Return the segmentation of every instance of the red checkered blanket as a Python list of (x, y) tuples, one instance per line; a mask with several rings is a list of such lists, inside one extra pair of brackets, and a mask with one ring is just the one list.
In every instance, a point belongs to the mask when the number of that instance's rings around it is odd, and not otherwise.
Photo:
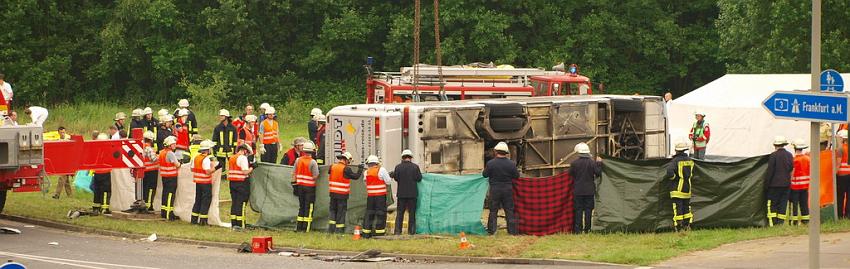
[(558, 233), (568, 233), (572, 231), (573, 219), (573, 206), (572, 183), (567, 173), (563, 173), (555, 176), (539, 178), (520, 178), (515, 181), (513, 194), (515, 206), (515, 212), (519, 220), (518, 231), (523, 234), (540, 236)]

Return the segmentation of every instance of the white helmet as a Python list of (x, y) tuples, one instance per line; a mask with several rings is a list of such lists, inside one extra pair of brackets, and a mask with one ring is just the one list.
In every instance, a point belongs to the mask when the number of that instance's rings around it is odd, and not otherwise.
[(199, 150), (209, 150), (216, 145), (215, 144), (213, 141), (209, 140), (203, 140), (200, 144)]
[(707, 115), (703, 112), (698, 111), (694, 113), (696, 114), (694, 115), (699, 115), (704, 117)]
[(353, 157), (353, 156), (349, 151), (348, 153), (347, 151), (343, 153), (338, 155), (337, 158), (339, 159), (340, 157), (345, 158), (345, 159), (350, 161)]
[(133, 111), (132, 109), (131, 116), (134, 117), (141, 117), (142, 115), (142, 109), (134, 109)]
[(165, 115), (160, 116), (160, 122), (163, 123), (168, 122), (172, 122), (174, 120), (172, 115), (167, 114)]
[(245, 117), (245, 121), (248, 122), (256, 122), (257, 120), (257, 116), (253, 115), (246, 115)]
[(176, 143), (177, 139), (175, 136), (169, 136), (165, 138), (163, 142), (164, 146), (167, 146), (165, 147), (172, 145)]
[(317, 108), (313, 108), (310, 113), (311, 116), (314, 116), (323, 114), (321, 109)]
[(275, 114), (276, 112), (275, 108), (270, 106), (265, 110), (265, 114)]
[(263, 110), (270, 108), (268, 107), (272, 107), (267, 103), (262, 103), (259, 107), (259, 109), (265, 109)]
[(155, 136), (153, 132), (151, 131), (147, 131), (143, 133), (143, 138), (145, 139), (154, 140), (155, 138)]
[(158, 118), (159, 116), (160, 118), (164, 116), (165, 115), (169, 115), (169, 111), (167, 109), (163, 108), (164, 109), (160, 109), (157, 114), (158, 114)]
[(684, 151), (689, 149), (689, 146), (687, 142), (682, 141), (676, 143), (674, 149), (676, 151)]
[(374, 155), (369, 155), (366, 162), (368, 164), (378, 164), (380, 161), (378, 157)]
[(119, 112), (115, 114), (115, 118), (114, 119), (115, 121), (122, 120), (126, 118), (126, 114), (123, 112)]
[(311, 141), (305, 141), (304, 144), (302, 151), (307, 152), (315, 152), (316, 148), (316, 145)]
[(145, 107), (142, 112), (143, 112), (143, 115), (147, 115), (152, 114), (152, 109), (149, 107)]
[(509, 148), (507, 144), (508, 143), (503, 142), (499, 142), (494, 148), (494, 150), (503, 152), (508, 153), (510, 153)]
[(403, 150), (403, 151), (401, 155), (402, 158), (407, 157), (413, 158), (413, 154), (411, 150), (410, 149), (407, 149)]
[(99, 133), (96, 139), (97, 140), (109, 140), (109, 138), (110, 138), (108, 134), (104, 133)]
[(321, 114), (314, 116), (314, 119), (318, 122), (327, 122), (327, 120), (326, 116), (325, 116)]
[(179, 117), (186, 116), (190, 115), (189, 114), (189, 110), (184, 108), (180, 108), (182, 109), (179, 109), (177, 114), (178, 114)]
[(844, 130), (840, 130), (837, 132), (837, 136), (843, 139), (847, 139), (848, 137), (848, 130), (846, 129), (842, 129)]
[(181, 108), (185, 108), (189, 107), (189, 101), (186, 99), (181, 99), (180, 101), (179, 99), (178, 106)]
[(251, 147), (247, 144), (243, 144), (236, 148), (237, 152), (238, 151), (243, 149), (247, 151), (246, 155), (253, 155), (253, 151)]
[(788, 144), (788, 143), (787, 139), (783, 136), (776, 136), (773, 142), (773, 145), (778, 146), (783, 146)]
[(805, 141), (805, 140), (801, 138), (799, 139), (794, 140), (793, 145), (794, 148), (800, 150), (808, 148), (808, 146)]
[(221, 109), (219, 112), (219, 116), (221, 116), (230, 117), (230, 113), (229, 111), (225, 109)]
[(590, 149), (588, 145), (586, 143), (582, 142), (580, 143), (579, 143), (574, 147), (574, 151), (580, 154), (588, 154), (590, 153)]

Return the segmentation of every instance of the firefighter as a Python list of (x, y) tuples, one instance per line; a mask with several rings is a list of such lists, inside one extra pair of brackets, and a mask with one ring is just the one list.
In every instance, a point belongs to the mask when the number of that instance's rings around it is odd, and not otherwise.
[(298, 137), (293, 140), (292, 148), (287, 151), (284, 155), (279, 164), (293, 166), (295, 165), (295, 161), (301, 154), (303, 150), (304, 144), (308, 140), (302, 137)]
[(258, 147), (258, 153), (260, 153), (262, 162), (273, 163), (277, 162), (277, 154), (279, 150), (279, 124), (275, 117), (275, 111), (274, 107), (268, 107), (265, 111), (266, 118), (260, 126), (260, 134), (262, 147)]
[(188, 118), (189, 116), (189, 111), (186, 109), (181, 109), (177, 112), (178, 116), (175, 123), (174, 134), (177, 139), (177, 153), (180, 155), (184, 155), (180, 157), (185, 159), (185, 156), (191, 156), (189, 153), (190, 135), (190, 130)]
[[(143, 118), (142, 119), (142, 123), (144, 131), (149, 131), (154, 133), (154, 137), (158, 137), (158, 128), (159, 124), (156, 118), (153, 118), (152, 111), (151, 107), (145, 107), (142, 111)], [(154, 143), (154, 149), (158, 151), (162, 147), (159, 147), (158, 143)]]
[(131, 115), (132, 119), (131, 120), (130, 127), (128, 131), (129, 136), (130, 138), (134, 138), (132, 135), (132, 130), (135, 129), (139, 128), (140, 129), (144, 129), (144, 125), (142, 121), (142, 109), (133, 109)]
[(405, 211), (409, 212), (408, 221), (408, 234), (414, 235), (416, 230), (416, 207), (418, 192), (417, 185), (422, 179), (421, 171), (418, 165), (412, 162), (413, 154), (411, 150), (405, 149), (401, 153), (402, 162), (398, 164), (390, 174), (391, 178), (398, 182), (397, 188), (398, 192), (397, 196), (398, 200), (394, 233), (396, 235), (402, 234), (404, 215)]
[(310, 120), (308, 123), (308, 136), (312, 141), (318, 145), (321, 144), (316, 141), (317, 134), (319, 127), (319, 125), (316, 117), (319, 115), (323, 115), (322, 110), (318, 108), (313, 108), (310, 113)]
[(367, 192), (367, 197), (366, 212), (363, 227), (363, 237), (368, 238), (375, 236), (382, 236), (386, 234), (387, 202), (386, 196), (389, 183), (391, 179), (386, 169), (380, 165), (380, 161), (378, 157), (374, 155), (370, 155), (367, 159), (367, 167), (365, 177)]
[(176, 150), (176, 137), (172, 136), (168, 136), (163, 142), (164, 148), (160, 151), (158, 159), (160, 175), (162, 178), (162, 184), (163, 188), (161, 196), (161, 217), (169, 221), (176, 220), (176, 216), (174, 214), (174, 208), (178, 178), (178, 170), (181, 165), (178, 155), (173, 152)]
[(318, 129), (314, 137), (313, 136), (313, 141), (317, 147), (316, 157), (319, 164), (322, 165), (324, 164), (325, 155), (324, 152), (324, 148), (326, 124), (327, 121), (325, 116), (321, 114), (315, 115), (315, 119), (318, 124)]
[(793, 155), (784, 148), (788, 143), (786, 138), (782, 136), (776, 136), (773, 143), (775, 151), (769, 155), (766, 177), (767, 196), (767, 215), (769, 226), (782, 225), (787, 218), (786, 209), (789, 195), (791, 178), (793, 167)]
[(258, 122), (262, 123), (266, 118), (266, 111), (270, 106), (271, 108), (270, 104), (266, 103), (262, 103), (259, 107), (259, 111)]
[(704, 159), (706, 154), (707, 144), (710, 139), (710, 130), (709, 126), (704, 119), (706, 115), (701, 112), (697, 112), (695, 115), (696, 122), (695, 122), (690, 131), (689, 137), (693, 144), (694, 150), (691, 155), (696, 159)]
[(241, 129), (243, 125), (247, 122), (246, 117), (249, 115), (253, 115), (254, 110), (253, 106), (249, 104), (250, 105), (246, 105), (244, 113), (240, 115), (235, 119), (234, 118), (233, 123), (232, 123), (237, 130)]
[(189, 144), (189, 147), (188, 156), (192, 159), (199, 155), (200, 146), (202, 141), (204, 140), (202, 136), (199, 134), (196, 134), (192, 135), (191, 140)]
[(570, 163), (570, 167), (568, 172), (570, 177), (573, 181), (574, 218), (573, 233), (585, 233), (590, 232), (592, 212), (594, 208), (596, 189), (595, 179), (601, 176), (601, 158), (597, 156), (595, 162), (592, 158), (590, 149), (587, 144), (582, 142), (578, 144), (574, 147), (574, 151), (579, 158)]
[(691, 185), (695, 165), (693, 161), (686, 153), (689, 147), (687, 143), (683, 142), (679, 142), (674, 145), (675, 154), (668, 165), (665, 178), (670, 179), (670, 196), (672, 201), (673, 213), (673, 226), (676, 231), (686, 231), (690, 229), (690, 225), (693, 221), (693, 213), (690, 204), (690, 200), (692, 196), (692, 190)]
[(145, 164), (143, 182), (143, 190), (142, 195), (144, 196), (145, 204), (147, 211), (153, 211), (153, 200), (156, 193), (157, 183), (159, 175), (159, 157), (154, 149), (155, 141), (155, 137), (153, 132), (147, 131), (143, 135), (145, 146), (144, 148), (143, 157)]
[(806, 223), (810, 220), (808, 204), (808, 194), (811, 171), (810, 170), (810, 158), (808, 154), (803, 154), (803, 150), (809, 147), (802, 138), (794, 141), (793, 146), (795, 150), (794, 162), (794, 168), (790, 188), (791, 189), (789, 201), (791, 204), (791, 222), (797, 221), (798, 224)]
[[(174, 135), (174, 131), (172, 127), (173, 125), (173, 120), (172, 116), (166, 113), (166, 114), (161, 116), (159, 122), (160, 126), (157, 129), (156, 135), (157, 139), (156, 140), (157, 148), (161, 150), (166, 148), (168, 146), (163, 144), (166, 138)], [(176, 147), (176, 143), (174, 146)]]
[(337, 156), (338, 163), (332, 165), (329, 171), (329, 193), (330, 197), (329, 214), (329, 222), (328, 233), (345, 233), (345, 228), (348, 200), (350, 192), (350, 181), (359, 179), (362, 175), (363, 169), (363, 165), (358, 166), (357, 173), (349, 166), (352, 159), (352, 154), (347, 151)]
[[(94, 194), (93, 201), (93, 205), (92, 209), (94, 214), (112, 214), (109, 207), (111, 196), (111, 168), (103, 168), (99, 169), (94, 169), (93, 182), (93, 186), (92, 190)], [(97, 140), (110, 140), (109, 136), (104, 133), (98, 134)]]
[[(189, 101), (186, 99), (181, 99), (178, 103), (179, 108), (175, 111), (174, 116), (179, 119), (181, 117), (180, 112), (182, 110), (187, 110), (187, 118), (183, 123), (187, 128), (189, 135), (198, 134), (198, 124), (195, 115), (189, 108)], [(178, 139), (179, 141), (179, 136)]]
[(234, 230), (240, 230), (245, 228), (245, 214), (250, 193), (250, 183), (249, 178), (253, 168), (251, 167), (247, 156), (254, 154), (251, 149), (246, 143), (237, 147), (235, 155), (229, 157), (228, 164), (227, 178), (230, 183), (230, 192), (232, 201), (230, 215), (231, 224)]
[(848, 214), (850, 211), (846, 203), (850, 203), (850, 163), (848, 163), (848, 137), (848, 130), (844, 129), (837, 132), (837, 136), (839, 137), (841, 146), (837, 155), (840, 156), (840, 162), (837, 173), (836, 184), (836, 191), (837, 195), (836, 199), (838, 215), (839, 218), (848, 218)]
[(119, 112), (115, 114), (114, 123), (114, 125), (119, 132), (125, 130), (125, 124), (126, 114), (123, 112)]
[(490, 197), (488, 225), (487, 224), (488, 232), (492, 235), (496, 233), (498, 227), (497, 220), (497, 213), (500, 208), (504, 210), (507, 222), (508, 233), (512, 235), (517, 234), (517, 221), (514, 213), (513, 190), (513, 181), (519, 178), (519, 173), (516, 167), (516, 163), (507, 157), (510, 153), (508, 145), (504, 142), (499, 142), (494, 148), (496, 157), (488, 161), (482, 173), (483, 177), (488, 178), (490, 186)]
[(209, 140), (204, 140), (200, 146), (199, 155), (194, 158), (192, 162), (193, 181), (196, 184), (195, 199), (192, 211), (191, 224), (208, 225), (208, 213), (212, 199), (212, 175), (216, 170), (218, 160), (209, 154), (215, 144)]
[(299, 199), (299, 208), (296, 231), (299, 232), (309, 232), (313, 218), (314, 205), (316, 196), (316, 181), (319, 177), (319, 170), (317, 162), (313, 159), (312, 154), (315, 150), (315, 146), (310, 142), (306, 142), (302, 154), (296, 161), (295, 167), (292, 178), (295, 192)]
[(214, 128), (213, 132), (212, 141), (216, 144), (213, 148), (214, 155), (215, 155), (219, 162), (219, 166), (215, 169), (223, 168), (227, 164), (229, 156), (232, 155), (236, 148), (237, 140), (236, 128), (232, 124), (231, 116), (228, 110), (222, 108), (219, 112), (219, 119), (220, 123)]
[(247, 157), (250, 163), (254, 163), (254, 155), (253, 153), (256, 149), (257, 133), (257, 123), (256, 125), (257, 116), (248, 114), (250, 115), (245, 116), (245, 123), (237, 130), (237, 134), (238, 138), (237, 143), (239, 145), (247, 145), (251, 150), (252, 154), (249, 154)]

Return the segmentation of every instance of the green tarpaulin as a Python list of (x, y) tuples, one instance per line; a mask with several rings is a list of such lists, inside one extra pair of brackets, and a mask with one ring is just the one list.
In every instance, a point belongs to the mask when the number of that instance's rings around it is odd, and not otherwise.
[(422, 180), (418, 185), (418, 194), (416, 230), (420, 234), (455, 234), (461, 232), (472, 234), (486, 234), (485, 229), (481, 221), (484, 201), (489, 187), (488, 181), (480, 175), (456, 175), (424, 174)]
[[(635, 231), (650, 232), (672, 229), (672, 208), (667, 181), (663, 179), (669, 160), (630, 161), (606, 158), (603, 167), (603, 175), (599, 185), (593, 224), (593, 231)], [(695, 216), (693, 227), (705, 228), (710, 227), (746, 227), (766, 225), (766, 207), (764, 195), (764, 177), (766, 168), (767, 156), (760, 156), (732, 162), (709, 162), (697, 161), (693, 179), (693, 196), (691, 204)]]
[[(271, 228), (294, 229), (299, 206), (297, 197), (293, 193), (293, 188), (291, 184), (292, 166), (288, 166), (264, 163), (259, 163), (252, 174), (250, 203), (253, 210), (261, 214), (256, 226)], [(328, 182), (328, 172), (329, 166), (320, 166), (321, 177), (317, 180), (315, 209), (313, 215), (314, 220), (311, 226), (311, 230), (324, 231), (328, 228), (329, 197)], [(365, 184), (362, 179), (351, 181), (351, 192), (348, 202), (348, 211), (346, 217), (346, 228), (348, 232), (353, 231), (355, 225), (361, 225), (365, 216), (366, 195)], [(392, 194), (388, 191), (388, 205), (392, 204)]]

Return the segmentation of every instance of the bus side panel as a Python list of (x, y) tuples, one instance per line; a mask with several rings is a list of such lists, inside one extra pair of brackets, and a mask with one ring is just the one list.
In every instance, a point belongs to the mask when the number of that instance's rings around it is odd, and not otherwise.
[(331, 125), (331, 139), (327, 139), (326, 146), (329, 152), (326, 152), (326, 163), (336, 163), (336, 156), (346, 151), (350, 152), (353, 155), (352, 164), (359, 164), (364, 162), (369, 155), (377, 154), (377, 145), (375, 137), (375, 118), (373, 117), (338, 115), (331, 115), (329, 121)]

